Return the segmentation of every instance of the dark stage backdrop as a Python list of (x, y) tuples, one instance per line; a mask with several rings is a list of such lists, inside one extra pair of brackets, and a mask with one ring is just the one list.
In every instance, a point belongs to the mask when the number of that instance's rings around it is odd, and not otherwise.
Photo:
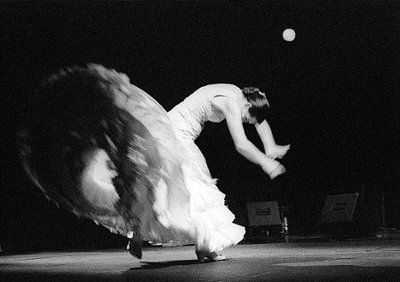
[[(314, 233), (326, 195), (360, 192), (354, 223), (364, 234), (385, 226), (399, 229), (399, 133), (400, 7), (398, 1), (240, 1), (227, 2), (199, 1), (166, 1), (156, 4), (137, 2), (92, 2), (66, 3), (1, 2), (1, 102), (2, 106), (1, 211), (1, 247), (10, 250), (28, 250), (122, 246), (126, 240), (84, 219), (79, 219), (49, 203), (25, 176), (18, 162), (14, 134), (19, 120), (24, 114), (23, 106), (31, 91), (45, 75), (61, 67), (92, 62), (126, 73), (134, 84), (146, 91), (168, 110), (199, 87), (210, 83), (225, 82), (242, 86), (274, 87), (273, 93), (267, 93), (272, 107), (269, 119), (278, 144), (291, 144), (291, 150), (282, 162), (287, 168), (286, 174), (272, 181), (256, 166), (248, 162), (235, 152), (225, 123), (208, 125), (198, 140), (214, 177), (219, 178), (219, 187), (227, 196), (227, 202), (241, 224), (246, 225), (246, 202), (276, 200), (281, 205), (293, 205), (291, 227), (294, 234), (309, 234)], [(296, 39), (291, 42), (284, 41), (281, 34), (286, 27), (296, 30)], [(260, 146), (254, 128), (246, 127), (249, 138)]]

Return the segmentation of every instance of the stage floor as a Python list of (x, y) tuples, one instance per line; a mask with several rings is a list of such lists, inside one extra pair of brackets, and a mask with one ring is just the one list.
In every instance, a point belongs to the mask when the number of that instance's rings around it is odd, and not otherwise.
[(242, 244), (225, 250), (224, 254), (229, 258), (225, 261), (217, 262), (197, 263), (193, 246), (173, 247), (145, 247), (143, 254), (143, 260), (138, 260), (133, 257), (124, 249), (91, 251), (50, 252), (8, 255), (3, 253), (0, 257), (0, 281), (80, 281), (119, 281), (215, 281), (286, 281), (290, 282), (299, 281), (358, 281), (369, 281), (373, 282), (382, 281), (391, 282), (400, 281), (400, 247), (399, 240), (389, 240), (375, 239), (373, 240), (354, 240), (330, 242), (297, 242), (253, 244)]

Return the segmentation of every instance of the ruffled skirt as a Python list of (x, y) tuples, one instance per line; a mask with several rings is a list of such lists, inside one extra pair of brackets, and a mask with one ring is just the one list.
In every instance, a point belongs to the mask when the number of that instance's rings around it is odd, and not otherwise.
[(183, 147), (183, 175), (186, 189), (189, 193), (190, 220), (194, 230), (193, 238), (197, 249), (211, 252), (218, 251), (238, 243), (243, 239), (245, 232), (245, 228), (233, 223), (235, 216), (225, 205), (225, 194), (220, 191), (216, 185), (216, 179), (212, 178), (204, 156), (190, 135), (184, 129), (187, 124), (179, 118), (176, 118), (175, 113), (170, 112), (169, 115), (174, 126), (175, 134)]

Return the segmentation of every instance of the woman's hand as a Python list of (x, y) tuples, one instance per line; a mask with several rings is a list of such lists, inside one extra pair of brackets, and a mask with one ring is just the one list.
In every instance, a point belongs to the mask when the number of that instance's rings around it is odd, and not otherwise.
[(284, 166), (280, 164), (279, 165), (276, 169), (275, 169), (269, 173), (269, 175), (271, 179), (271, 180), (282, 174), (286, 172), (286, 170)]
[(269, 175), (271, 179), (273, 179), (282, 174), (286, 172), (286, 170), (284, 166), (277, 161), (273, 160), (270, 160), (263, 165), (261, 166), (264, 172), (265, 172)]
[(265, 153), (269, 158), (273, 159), (277, 158), (280, 159), (284, 157), (284, 156), (290, 148), (290, 145), (280, 146), (282, 145), (275, 145), (275, 146), (268, 148)]

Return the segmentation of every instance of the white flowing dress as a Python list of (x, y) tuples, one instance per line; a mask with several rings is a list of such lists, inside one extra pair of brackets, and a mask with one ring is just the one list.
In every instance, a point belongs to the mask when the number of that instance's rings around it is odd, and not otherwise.
[(225, 196), (216, 186), (216, 181), (212, 178), (204, 157), (201, 151), (195, 143), (195, 139), (199, 136), (206, 122), (222, 122), (225, 118), (219, 109), (212, 105), (211, 100), (216, 96), (223, 96), (226, 88), (221, 87), (219, 90), (217, 84), (212, 87), (206, 86), (201, 88), (188, 97), (181, 103), (174, 107), (168, 114), (171, 120), (176, 133), (177, 139), (181, 141), (185, 150), (185, 160), (183, 166), (183, 172), (185, 181), (185, 185), (190, 195), (190, 216), (193, 223), (195, 235), (194, 239), (197, 249), (215, 252), (236, 244), (242, 240), (245, 232), (245, 228), (233, 223), (235, 216), (224, 204)]
[[(49, 83), (43, 90), (52, 103), (40, 103), (32, 110), (41, 114), (20, 132), (20, 153), (23, 166), (29, 176), (48, 198), (79, 216), (88, 218), (116, 233), (149, 241), (165, 243), (175, 240), (189, 240), (195, 243), (197, 248), (206, 251), (217, 251), (237, 243), (243, 238), (244, 228), (232, 223), (235, 217), (224, 205), (224, 194), (219, 191), (210, 175), (204, 157), (194, 142), (201, 131), (206, 121), (221, 121), (225, 118), (210, 103), (213, 93), (196, 92), (168, 113), (147, 93), (131, 84), (127, 76), (97, 65), (90, 65), (83, 72), (70, 69), (59, 73), (75, 75), (75, 80), (68, 80), (69, 76), (58, 82), (62, 87), (53, 89), (53, 84)], [(73, 90), (77, 80), (81, 88), (72, 99), (70, 93), (61, 91), (64, 82)], [(95, 88), (93, 92), (93, 81), (98, 81)], [(60, 93), (56, 97), (53, 92)]]

